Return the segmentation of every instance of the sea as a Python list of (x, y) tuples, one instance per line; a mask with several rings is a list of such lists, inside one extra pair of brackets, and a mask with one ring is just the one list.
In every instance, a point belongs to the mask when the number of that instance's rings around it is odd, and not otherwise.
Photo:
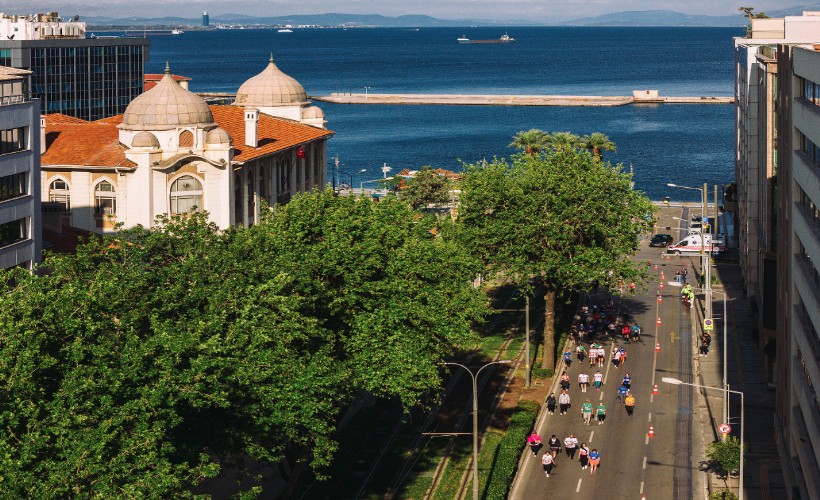
[[(190, 89), (197, 92), (235, 92), (244, 81), (264, 70), (271, 53), (280, 69), (300, 82), (310, 97), (345, 92), (352, 93), (612, 95), (630, 95), (634, 89), (656, 89), (664, 96), (733, 96), (733, 38), (744, 35), (739, 28), (641, 27), (478, 27), (474, 28), (299, 28), (283, 34), (274, 29), (219, 29), (208, 31), (188, 31), (181, 35), (152, 37), (147, 73), (162, 73), (167, 60), (173, 73), (192, 78)], [(326, 113), (327, 127), (336, 133), (328, 144), (328, 174), (354, 186), (381, 177), (385, 163), (394, 172), (426, 166), (461, 171), (465, 164), (508, 157), (516, 151), (508, 146), (517, 132), (535, 128), (550, 132), (569, 131), (578, 134), (603, 132), (617, 145), (617, 152), (605, 153), (605, 159), (634, 173), (635, 188), (644, 191), (651, 199), (696, 200), (698, 192), (667, 187), (667, 182), (700, 188), (704, 183), (722, 185), (733, 182), (733, 104), (633, 105), (610, 107), (443, 106), (429, 105), (353, 105), (317, 103)], [(455, 40), (463, 34), (472, 39), (497, 38), (506, 32), (517, 41), (512, 44), (460, 44)]]

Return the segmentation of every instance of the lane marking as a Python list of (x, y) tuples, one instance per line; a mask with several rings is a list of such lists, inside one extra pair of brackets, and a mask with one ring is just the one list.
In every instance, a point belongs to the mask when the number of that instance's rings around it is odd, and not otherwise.
[(651, 423), (652, 421), (652, 413), (650, 413), (652, 412), (648, 413), (648, 422)]
[(647, 458), (645, 455), (643, 458), (643, 463), (642, 468), (645, 470), (647, 466)]
[(640, 486), (640, 492), (638, 493), (643, 494), (644, 490), (644, 483), (645, 482), (641, 481)]
[(649, 435), (647, 434), (645, 438), (645, 445), (648, 445), (649, 443)]
[(592, 431), (590, 435), (590, 437), (588, 441), (589, 442), (591, 443), (594, 435), (595, 431)]
[(578, 493), (579, 492), (581, 487), (582, 479), (579, 479), (577, 485), (576, 489), (576, 493)]

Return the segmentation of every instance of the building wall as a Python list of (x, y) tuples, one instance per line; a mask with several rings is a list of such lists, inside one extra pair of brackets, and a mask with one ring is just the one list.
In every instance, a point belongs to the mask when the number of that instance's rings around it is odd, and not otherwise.
[(61, 113), (91, 121), (123, 113), (130, 101), (143, 92), (144, 84), (144, 65), (149, 59), (149, 39), (64, 39), (19, 41), (15, 40), (0, 40), (0, 65), (31, 70), (31, 96), (41, 99), (43, 113)]
[(39, 120), (40, 110), (39, 101), (27, 100), (10, 104), (0, 104), (0, 130), (10, 130), (24, 127), (25, 145), (22, 151), (8, 152), (0, 155), (0, 177), (5, 179), (18, 174), (26, 174), (21, 195), (0, 201), (0, 225), (12, 224), (16, 221), (22, 221), (23, 232), (20, 241), (0, 246), (0, 267), (8, 268), (20, 265), (30, 268), (41, 260), (41, 222), (39, 190), (40, 186), (39, 134)]

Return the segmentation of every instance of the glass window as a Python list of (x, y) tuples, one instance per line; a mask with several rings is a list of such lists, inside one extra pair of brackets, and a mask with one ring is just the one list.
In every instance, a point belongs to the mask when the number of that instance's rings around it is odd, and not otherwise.
[(16, 198), (27, 194), (26, 173), (19, 173), (6, 176), (0, 177), (0, 201)]
[(95, 186), (95, 215), (111, 215), (116, 214), (116, 195), (114, 187), (109, 181), (102, 181)]
[(203, 192), (201, 183), (192, 176), (183, 176), (174, 181), (171, 186), (170, 195), (170, 210), (172, 215), (177, 214), (181, 214), (201, 210), (203, 206)]
[(27, 239), (26, 230), (26, 218), (0, 224), (0, 246), (5, 246)]
[(0, 130), (0, 154), (4, 154), (14, 152), (26, 150), (26, 143), (27, 127), (20, 127), (12, 129)]
[(50, 184), (49, 191), (49, 201), (62, 204), (65, 210), (70, 210), (70, 189), (68, 184), (62, 179), (56, 179)]

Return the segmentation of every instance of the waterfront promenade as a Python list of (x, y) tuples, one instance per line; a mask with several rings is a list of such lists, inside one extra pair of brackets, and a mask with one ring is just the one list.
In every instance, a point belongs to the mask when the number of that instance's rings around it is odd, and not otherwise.
[(553, 95), (489, 95), (445, 94), (385, 94), (363, 93), (333, 93), (328, 96), (310, 96), (311, 100), (339, 104), (392, 104), (415, 105), (474, 105), (497, 106), (571, 106), (608, 107), (635, 104), (734, 104), (734, 97), (710, 97), (706, 96), (678, 97), (655, 96), (649, 97), (623, 96), (575, 96)]

